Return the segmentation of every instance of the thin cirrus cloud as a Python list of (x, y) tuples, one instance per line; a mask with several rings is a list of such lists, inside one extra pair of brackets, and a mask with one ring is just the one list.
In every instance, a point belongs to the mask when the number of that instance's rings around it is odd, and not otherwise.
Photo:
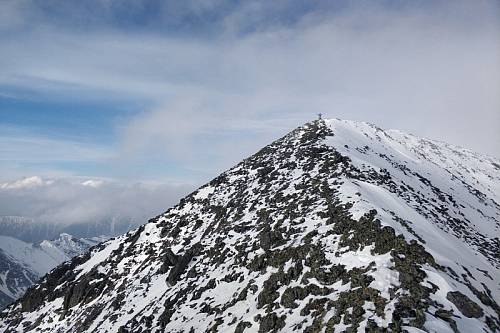
[[(111, 24), (115, 2), (106, 1), (101, 14), (91, 18), (92, 27), (89, 31), (67, 28), (69, 21), (55, 22), (29, 6), (30, 1), (23, 1), (30, 15), (11, 9), (13, 23), (2, 28), (16, 32), (1, 38), (0, 85), (20, 90), (29, 89), (60, 98), (143, 100), (147, 106), (114, 123), (115, 142), (104, 144), (114, 150), (101, 157), (117, 165), (174, 165), (184, 173), (169, 174), (168, 166), (163, 172), (170, 178), (206, 180), (277, 137), (320, 112), (330, 117), (370, 121), (387, 128), (398, 128), (419, 135), (444, 140), (496, 156), (500, 150), (500, 65), (498, 4), (493, 1), (420, 2), (421, 5), (393, 6), (386, 3), (350, 5), (333, 10), (307, 8), (302, 14), (290, 9), (290, 2), (280, 1), (273, 5), (259, 1), (235, 4), (222, 1), (208, 2), (190, 1), (184, 6), (165, 6), (158, 9), (158, 19), (140, 27)], [(193, 22), (201, 17), (215, 17), (204, 34)], [(67, 9), (76, 23), (82, 21), (75, 9)], [(121, 172), (124, 177), (137, 177), (135, 170)], [(27, 16), (37, 23), (37, 28), (30, 27)], [(108, 148), (94, 147), (97, 155)], [(283, 12), (294, 19), (283, 19)], [(56, 29), (62, 25), (68, 29)]]
[(0, 125), (0, 166), (3, 175), (0, 179), (17, 179), (29, 176), (34, 174), (52, 177), (68, 177), (77, 174), (73, 171), (64, 169), (63, 165), (73, 164), (98, 165), (113, 159), (114, 151), (108, 147), (102, 145), (83, 142), (66, 138), (53, 138), (47, 135), (35, 134), (23, 128), (9, 125)]
[(78, 141), (74, 141), (67, 139), (56, 139), (41, 135), (35, 136), (28, 133), (23, 129), (17, 128), (14, 126), (0, 126), (2, 133), (0, 136), (0, 161), (28, 161), (44, 163), (66, 161), (70, 162), (87, 161), (96, 161), (109, 159), (113, 154), (111, 150), (95, 144), (86, 144)]

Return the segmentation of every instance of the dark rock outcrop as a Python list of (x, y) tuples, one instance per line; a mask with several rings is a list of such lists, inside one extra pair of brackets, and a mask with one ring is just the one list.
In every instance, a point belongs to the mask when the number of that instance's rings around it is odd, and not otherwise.
[(452, 292), (448, 292), (446, 298), (456, 306), (463, 315), (469, 318), (479, 318), (483, 316), (484, 312), (478, 304), (474, 302), (467, 296), (458, 291), (454, 291)]

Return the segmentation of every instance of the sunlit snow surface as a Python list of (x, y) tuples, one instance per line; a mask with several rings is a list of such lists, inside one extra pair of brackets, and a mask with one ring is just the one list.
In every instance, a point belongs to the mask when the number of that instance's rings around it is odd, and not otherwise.
[[(375, 266), (366, 274), (374, 278), (369, 287), (375, 289), (387, 301), (383, 315), (377, 314), (373, 303), (367, 302), (363, 305), (364, 317), (357, 330), (363, 333), (371, 320), (381, 327), (389, 327), (401, 290), (391, 297), (391, 289), (398, 290), (400, 283), (391, 253), (375, 254), (371, 245), (354, 252), (340, 248), (338, 236), (327, 233), (331, 227), (321, 215), (326, 209), (325, 201), (301, 190), (301, 185), (309, 178), (328, 183), (342, 203), (351, 203), (350, 212), (356, 220), (374, 208), (382, 225), (392, 227), (408, 241), (414, 240), (423, 245), (443, 269), (422, 265), (426, 276), (422, 284), (439, 288), (430, 297), (435, 303), (427, 308), (424, 327), (419, 329), (407, 323), (402, 327), (409, 332), (454, 332), (449, 324), (434, 315), (437, 304), (443, 310), (453, 310), (457, 329), (462, 333), (492, 331), (486, 324), (486, 316), (499, 319), (494, 307), (486, 305), (465, 285), (464, 280), (478, 290), (491, 292), (491, 298), (498, 303), (500, 299), (498, 250), (500, 230), (500, 160), (439, 142), (423, 139), (397, 131), (385, 131), (371, 124), (332, 119), (320, 124), (327, 127), (331, 134), (311, 144), (311, 148), (328, 147), (349, 158), (349, 171), (386, 176), (385, 182), (357, 178), (344, 171), (326, 173), (317, 165), (311, 165), (299, 147), (315, 126), (307, 125), (291, 133), (223, 174), (185, 199), (178, 205), (142, 227), (95, 248), (89, 259), (73, 268), (70, 280), (62, 282), (54, 289), (66, 291), (46, 300), (32, 312), (21, 312), (21, 302), (8, 309), (0, 325), (0, 332), (68, 332), (78, 328), (90, 332), (116, 332), (119, 327), (135, 332), (204, 332), (212, 328), (221, 332), (234, 332), (237, 323), (249, 322), (244, 332), (259, 332), (259, 317), (267, 314), (270, 308), (257, 306), (259, 294), (268, 278), (280, 270), (271, 266), (259, 271), (252, 270), (245, 264), (265, 253), (259, 244), (259, 210), (269, 210), (270, 227), (290, 231), (285, 243), (277, 246), (277, 250), (302, 245), (307, 234), (317, 234), (311, 240), (322, 248), (330, 265), (344, 265), (346, 270)], [(170, 272), (161, 270), (165, 248), (181, 256), (197, 242), (204, 249), (190, 261), (175, 285), (166, 282)], [(313, 323), (312, 317), (302, 314), (304, 307), (318, 297), (311, 295), (296, 301), (298, 307), (291, 309), (278, 306), (272, 310), (279, 316), (285, 316), (282, 332), (301, 331)], [(72, 285), (80, 284), (89, 278), (88, 286), (102, 285), (96, 295), (65, 311), (64, 296)], [(485, 314), (480, 318), (467, 318), (445, 297), (449, 291), (459, 291), (481, 307)], [(307, 283), (330, 288), (327, 297), (334, 300), (351, 287), (351, 283), (336, 282), (327, 286), (311, 277)], [(277, 289), (277, 304), (286, 288), (304, 285), (300, 277)], [(216, 248), (224, 249), (222, 259), (216, 263), (206, 253)], [(308, 214), (293, 217), (285, 209), (287, 203)], [(334, 327), (334, 332), (342, 332), (350, 326), (343, 321)], [(324, 314), (324, 323), (336, 313), (333, 309)], [(167, 322), (162, 316), (169, 308), (173, 309)], [(185, 302), (172, 302), (190, 293)], [(224, 208), (223, 218), (218, 215), (217, 207)], [(290, 261), (281, 269), (288, 270), (293, 265)], [(273, 174), (263, 182), (263, 174)], [(244, 251), (244, 261), (236, 255)], [(305, 265), (302, 276), (311, 269)], [(246, 296), (238, 298), (246, 289)], [(248, 289), (253, 284), (257, 290)]]

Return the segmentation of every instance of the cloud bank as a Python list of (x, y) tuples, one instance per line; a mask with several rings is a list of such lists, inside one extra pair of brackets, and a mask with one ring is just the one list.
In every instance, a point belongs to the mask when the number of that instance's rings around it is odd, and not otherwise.
[(126, 184), (100, 179), (48, 179), (35, 176), (0, 184), (0, 208), (1, 216), (21, 216), (35, 221), (39, 223), (49, 223), (54, 225), (65, 226), (74, 224), (97, 223), (114, 218), (131, 220), (137, 223), (143, 223), (149, 218), (161, 213), (178, 202), (179, 197), (187, 194), (192, 190), (192, 186), (184, 185), (145, 184), (141, 183), (131, 184)]

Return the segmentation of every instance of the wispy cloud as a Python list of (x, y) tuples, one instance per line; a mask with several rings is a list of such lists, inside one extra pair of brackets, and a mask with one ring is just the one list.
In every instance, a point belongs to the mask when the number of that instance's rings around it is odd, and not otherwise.
[(28, 161), (45, 163), (50, 162), (100, 161), (104, 161), (112, 158), (113, 152), (110, 147), (106, 147), (94, 144), (62, 138), (57, 139), (42, 135), (36, 135), (25, 129), (14, 126), (0, 126), (0, 162), (24, 162)]
[(140, 114), (125, 127), (123, 144), (125, 153), (144, 150), (163, 151), (190, 162), (193, 155), (209, 160), (208, 155), (226, 165), (244, 156), (283, 132), (313, 117), (318, 112), (334, 117), (371, 121), (385, 127), (403, 129), (414, 133), (460, 144), (484, 152), (495, 154), (500, 150), (500, 94), (500, 57), (497, 26), (498, 18), (487, 15), (480, 22), (480, 17), (495, 6), (487, 2), (468, 5), (456, 2), (456, 6), (438, 8), (434, 13), (422, 9), (402, 11), (374, 7), (353, 9), (333, 17), (313, 15), (304, 18), (300, 24), (255, 32), (235, 39), (219, 39), (205, 43), (170, 43), (170, 39), (162, 39), (160, 50), (173, 50), (170, 57), (165, 59), (165, 68), (173, 71), (162, 75), (176, 82), (155, 109)]
[(16, 126), (4, 125), (0, 125), (0, 168), (3, 172), (0, 176), (0, 181), (4, 181), (16, 178), (28, 176), (34, 174), (46, 176), (62, 176), (79, 175), (76, 171), (65, 170), (63, 164), (77, 164), (98, 165), (108, 163), (113, 160), (116, 153), (109, 146), (92, 143), (87, 143), (74, 139), (61, 137), (57, 135), (51, 136), (35, 133), (28, 128), (23, 128)]
[[(103, 12), (92, 18), (94, 25), (90, 32), (69, 28), (65, 19), (48, 20), (39, 9), (28, 12), (35, 22), (40, 22), (35, 30), (27, 20), (19, 19), (8, 28), (16, 33), (2, 36), (2, 55), (0, 59), (0, 86), (39, 90), (48, 95), (55, 94), (62, 97), (136, 99), (146, 100), (153, 106), (117, 123), (116, 160), (148, 164), (174, 161), (179, 169), (194, 170), (187, 178), (201, 172), (207, 178), (320, 112), (332, 117), (371, 121), (384, 127), (401, 129), (497, 155), (500, 150), (500, 60), (498, 3), (494, 1), (423, 2), (419, 5), (346, 5), (336, 10), (306, 7), (293, 10), (289, 2), (280, 1), (271, 5), (266, 1), (232, 3), (216, 1), (191, 1), (182, 6), (162, 6), (158, 8), (159, 17), (140, 28), (133, 26), (121, 27), (116, 16), (117, 2), (98, 2)], [(96, 154), (106, 158), (109, 152), (81, 147), (78, 153), (67, 152), (67, 159)], [(209, 18), (214, 30), (193, 32), (189, 24), (202, 28), (201, 17)], [(86, 9), (66, 9), (76, 23)], [(41, 153), (37, 158), (65, 156), (55, 148), (54, 153)], [(55, 29), (62, 25), (68, 29)]]

